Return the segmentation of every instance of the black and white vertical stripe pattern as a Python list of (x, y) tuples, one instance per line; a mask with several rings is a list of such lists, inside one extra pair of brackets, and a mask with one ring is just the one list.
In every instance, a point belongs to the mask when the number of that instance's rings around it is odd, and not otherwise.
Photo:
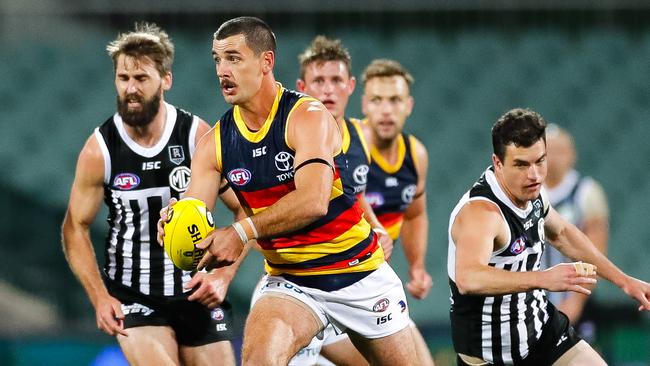
[(171, 261), (159, 247), (156, 241), (156, 225), (158, 218), (158, 213), (162, 207), (162, 202), (168, 202), (171, 195), (168, 187), (159, 187), (128, 192), (111, 191), (112, 208), (111, 217), (112, 224), (107, 239), (107, 258), (106, 271), (108, 276), (126, 286), (133, 287), (145, 295), (154, 294), (165, 296), (173, 296), (182, 292), (183, 273), (175, 268)]
[[(449, 228), (448, 271), (452, 296), (451, 318), (452, 322), (452, 335), (457, 352), (481, 358), (493, 364), (510, 365), (520, 362), (528, 355), (535, 342), (540, 338), (543, 326), (549, 319), (546, 296), (544, 290), (534, 290), (526, 292), (497, 296), (477, 296), (461, 295), (455, 284), (455, 245), (451, 236), (451, 228), (457, 214), (466, 203), (473, 200), (487, 200), (498, 205), (505, 223), (510, 229), (509, 245), (497, 251), (493, 252), (489, 260), (489, 265), (505, 271), (516, 272), (536, 271), (540, 269), (544, 245), (539, 233), (547, 208), (542, 197), (530, 203), (526, 210), (517, 208), (500, 188), (491, 170), (487, 170), (479, 181), (461, 199), (451, 214)], [(521, 251), (515, 249), (515, 241), (520, 238), (525, 238), (526, 247)]]
[[(482, 359), (497, 364), (512, 364), (516, 361), (520, 361), (528, 355), (533, 342), (541, 336), (542, 327), (549, 317), (546, 307), (546, 299), (543, 290), (534, 290), (527, 293), (521, 293), (499, 296), (487, 297), (483, 300), (481, 333), (482, 345)], [(518, 272), (531, 271), (539, 268), (541, 256), (538, 248), (528, 248), (517, 257), (492, 257), (488, 265), (511, 272)], [(541, 247), (541, 242), (535, 245)]]
[[(181, 192), (171, 188), (170, 179), (175, 170), (186, 166), (188, 173), (199, 119), (166, 103), (167, 119), (161, 141), (149, 149), (136, 144), (126, 133), (118, 114), (111, 118), (95, 131), (95, 136), (100, 146), (105, 161), (104, 199), (109, 209), (108, 222), (110, 227), (106, 239), (104, 271), (109, 278), (121, 284), (132, 288), (146, 295), (165, 296), (178, 296), (184, 293), (183, 285), (190, 280), (189, 272), (177, 269), (156, 241), (157, 225), (161, 208), (166, 205), (171, 197), (179, 198)], [(131, 174), (138, 177), (139, 183), (136, 187), (124, 189), (115, 186), (114, 178), (121, 174)], [(185, 156), (183, 161), (172, 162), (170, 157), (169, 146), (181, 146)], [(145, 169), (145, 163), (154, 164)]]

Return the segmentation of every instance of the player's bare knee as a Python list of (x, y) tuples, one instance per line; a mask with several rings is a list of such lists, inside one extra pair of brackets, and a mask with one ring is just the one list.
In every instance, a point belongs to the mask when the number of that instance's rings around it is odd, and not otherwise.
[(411, 327), (408, 326), (398, 332), (388, 336), (375, 339), (369, 339), (363, 338), (357, 335), (350, 335), (351, 340), (370, 362), (373, 365), (417, 365), (418, 361)]
[(264, 365), (282, 364), (286, 364), (293, 355), (301, 348), (307, 345), (311, 339), (308, 335), (301, 336), (299, 330), (294, 329), (295, 327), (279, 317), (269, 317), (262, 322), (249, 321), (248, 325), (252, 325), (245, 330), (244, 342), (242, 352), (242, 361), (244, 364), (257, 365), (265, 364)]

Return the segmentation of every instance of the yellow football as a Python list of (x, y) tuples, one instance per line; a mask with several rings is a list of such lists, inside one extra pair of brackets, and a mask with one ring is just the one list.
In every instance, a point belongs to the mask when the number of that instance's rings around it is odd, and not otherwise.
[(202, 241), (214, 228), (214, 222), (211, 214), (204, 203), (200, 200), (192, 198), (184, 198), (169, 208), (167, 215), (167, 219), (164, 225), (164, 247), (167, 254), (175, 266), (183, 270), (191, 271), (196, 269), (197, 266), (204, 254), (205, 250), (196, 248), (196, 244)]

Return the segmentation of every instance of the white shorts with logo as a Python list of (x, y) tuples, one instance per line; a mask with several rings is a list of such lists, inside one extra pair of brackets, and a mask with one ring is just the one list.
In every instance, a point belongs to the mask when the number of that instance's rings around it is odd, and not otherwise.
[(330, 324), (338, 335), (348, 329), (357, 333), (363, 337), (371, 339), (384, 337), (396, 333), (409, 325), (408, 305), (401, 281), (389, 265), (385, 262), (376, 270), (367, 276), (351, 285), (338, 290), (329, 292), (309, 287), (302, 287), (280, 276), (264, 276), (258, 285), (252, 298), (251, 307), (262, 296), (268, 293), (278, 293), (290, 296), (307, 305), (320, 320), (324, 328)]

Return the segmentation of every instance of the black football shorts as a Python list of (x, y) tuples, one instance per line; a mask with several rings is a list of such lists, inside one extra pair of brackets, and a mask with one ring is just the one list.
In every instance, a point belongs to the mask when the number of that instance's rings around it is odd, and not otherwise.
[(184, 298), (175, 298), (157, 297), (145, 295), (126, 286), (107, 280), (107, 286), (110, 294), (122, 302), (122, 310), (125, 316), (124, 327), (129, 328), (141, 326), (169, 326), (175, 331), (178, 344), (186, 346), (198, 346), (221, 341), (231, 340), (234, 334), (232, 309), (231, 305), (227, 300), (214, 309), (210, 309), (195, 301), (189, 301)]

